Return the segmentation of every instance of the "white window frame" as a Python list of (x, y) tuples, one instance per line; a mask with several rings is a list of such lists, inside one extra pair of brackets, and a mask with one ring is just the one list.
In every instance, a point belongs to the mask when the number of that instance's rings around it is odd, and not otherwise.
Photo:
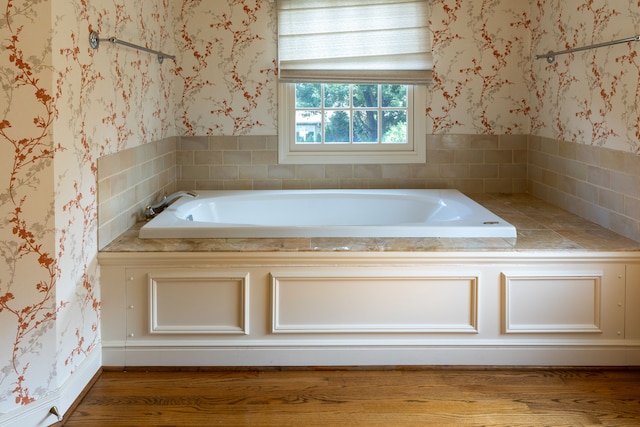
[(295, 131), (295, 83), (289, 82), (279, 82), (278, 118), (278, 158), (280, 164), (380, 164), (403, 163), (426, 163), (426, 117), (425, 113), (427, 90), (426, 85), (407, 85), (409, 93), (408, 126), (408, 144), (391, 143), (387, 144), (296, 144)]

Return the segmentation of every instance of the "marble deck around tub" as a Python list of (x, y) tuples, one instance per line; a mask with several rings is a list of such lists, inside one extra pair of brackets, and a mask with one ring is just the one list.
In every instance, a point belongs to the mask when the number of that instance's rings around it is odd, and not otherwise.
[(138, 233), (143, 222), (138, 223), (104, 248), (101, 252), (262, 252), (285, 251), (297, 252), (304, 251), (364, 251), (454, 252), (458, 251), (487, 252), (592, 251), (599, 252), (622, 251), (640, 251), (640, 243), (624, 237), (568, 212), (527, 194), (481, 194), (468, 196), (517, 227), (517, 239), (493, 238), (282, 238), (261, 238), (159, 239), (138, 239)]

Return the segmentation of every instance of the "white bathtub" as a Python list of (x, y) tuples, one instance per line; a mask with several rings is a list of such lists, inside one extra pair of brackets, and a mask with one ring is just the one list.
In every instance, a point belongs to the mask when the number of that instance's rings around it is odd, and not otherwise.
[(141, 228), (139, 238), (261, 238), (332, 237), (356, 238), (367, 237), (417, 237), (476, 238), (483, 237), (516, 238), (515, 227), (456, 190), (260, 190), (256, 191), (200, 191), (197, 198), (181, 198)]

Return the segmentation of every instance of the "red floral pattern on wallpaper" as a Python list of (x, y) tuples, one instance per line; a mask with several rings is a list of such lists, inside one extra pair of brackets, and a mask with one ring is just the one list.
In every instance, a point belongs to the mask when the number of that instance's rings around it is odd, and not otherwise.
[(0, 162), (5, 184), (0, 190), (0, 256), (4, 262), (0, 269), (0, 415), (52, 393), (92, 354), (98, 351), (100, 310), (97, 262), (97, 157), (132, 146), (164, 138), (174, 133), (171, 60), (160, 66), (153, 56), (105, 45), (96, 51), (87, 46), (89, 29), (115, 34), (121, 31), (150, 45), (171, 41), (171, 0), (108, 3), (77, 0), (60, 1), (54, 9), (50, 0), (17, 3), (5, 1), (0, 24), (2, 83), (8, 90), (1, 94), (0, 121)]
[[(276, 59), (264, 57), (265, 47), (271, 43), (274, 37), (258, 32), (272, 21), (268, 13), (274, 5), (267, 0), (226, 0), (226, 7), (213, 7), (206, 2), (183, 0), (180, 12), (179, 48), (183, 55), (184, 64), (177, 67), (176, 74), (182, 83), (181, 93), (182, 109), (180, 117), (183, 132), (188, 135), (216, 134), (231, 135), (241, 135), (259, 131), (267, 125), (274, 126), (260, 119), (261, 109), (274, 100), (273, 91), (277, 73)], [(267, 108), (269, 119), (275, 122), (274, 109)]]
[[(604, 48), (587, 50), (556, 57), (556, 61), (549, 65), (544, 59), (532, 62), (533, 91), (535, 104), (530, 118), (533, 132), (544, 136), (591, 145), (605, 146), (615, 149), (640, 153), (639, 128), (640, 83), (637, 78), (640, 65), (637, 52), (637, 43), (629, 43)], [(564, 50), (633, 36), (640, 32), (640, 9), (636, 2), (591, 1), (579, 2), (566, 2), (559, 0), (539, 0), (534, 11), (532, 35), (532, 48), (535, 53), (542, 53), (552, 50)]]
[[(12, 342), (3, 345), (2, 357), (9, 356), (9, 361), (1, 360), (0, 385), (10, 382), (9, 391), (15, 404), (22, 405), (32, 402), (36, 397), (31, 386), (35, 383), (30, 378), (34, 365), (22, 357), (26, 354), (40, 352), (37, 338), (52, 330), (56, 317), (55, 287), (58, 274), (55, 257), (50, 251), (53, 246), (52, 212), (46, 210), (35, 216), (27, 210), (33, 206), (30, 199), (36, 197), (31, 191), (50, 178), (45, 172), (51, 172), (51, 163), (56, 153), (62, 147), (53, 144), (51, 137), (52, 127), (57, 115), (56, 101), (48, 88), (44, 86), (40, 75), (43, 66), (23, 50), (27, 38), (24, 25), (13, 19), (16, 13), (29, 17), (35, 13), (30, 8), (18, 10), (10, 1), (6, 6), (2, 28), (3, 39), (2, 60), (5, 64), (5, 75), (9, 76), (10, 84), (6, 99), (12, 101), (22, 96), (29, 96), (31, 126), (25, 130), (23, 118), (15, 115), (9, 104), (0, 122), (0, 142), (4, 151), (13, 154), (3, 161), (10, 166), (3, 169), (3, 182), (8, 186), (2, 189), (1, 221), (6, 228), (0, 253), (5, 265), (4, 275), (0, 277), (0, 320), (3, 325), (13, 324), (14, 332)], [(21, 272), (25, 269), (30, 271), (28, 278), (22, 277)], [(25, 301), (24, 294), (29, 294), (30, 299)]]
[(477, 2), (467, 2), (460, 0), (433, 0), (431, 6), (430, 26), (432, 34), (432, 46), (434, 54), (433, 83), (430, 89), (430, 97), (426, 112), (431, 132), (435, 134), (451, 133), (492, 134), (528, 133), (528, 114), (529, 109), (524, 72), (523, 57), (526, 53), (528, 33), (521, 30), (528, 25), (529, 8), (523, 3), (510, 3), (508, 8), (498, 6), (506, 4), (498, 0), (484, 0)]

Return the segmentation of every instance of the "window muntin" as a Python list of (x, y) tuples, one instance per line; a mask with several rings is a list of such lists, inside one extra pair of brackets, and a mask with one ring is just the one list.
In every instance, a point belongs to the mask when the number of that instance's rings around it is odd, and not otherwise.
[(296, 83), (295, 88), (295, 108), (296, 144), (408, 144), (409, 90), (408, 85), (374, 84), (344, 84)]

